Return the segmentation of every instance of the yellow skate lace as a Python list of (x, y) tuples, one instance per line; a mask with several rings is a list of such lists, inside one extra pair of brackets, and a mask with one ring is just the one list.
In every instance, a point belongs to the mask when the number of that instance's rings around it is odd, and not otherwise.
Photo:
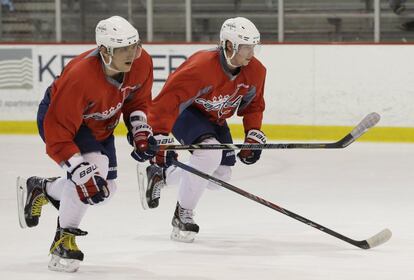
[(73, 234), (65, 232), (63, 232), (62, 237), (57, 241), (55, 243), (50, 250), (50, 255), (63, 241), (63, 246), (67, 249), (73, 251), (80, 251), (76, 243), (75, 238), (76, 236)]
[(48, 203), (48, 201), (46, 197), (44, 196), (40, 196), (34, 201), (31, 213), (33, 217), (34, 216), (41, 216), (42, 207)]

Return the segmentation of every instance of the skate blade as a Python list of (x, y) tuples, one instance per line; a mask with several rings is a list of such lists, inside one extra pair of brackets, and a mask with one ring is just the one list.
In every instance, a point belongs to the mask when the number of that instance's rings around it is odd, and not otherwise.
[(137, 171), (138, 183), (140, 200), (142, 207), (144, 210), (148, 210), (149, 208), (149, 206), (146, 197), (146, 187), (148, 184), (148, 182), (146, 174), (146, 168), (147, 166), (141, 163), (138, 163), (137, 166)]
[(191, 231), (182, 231), (175, 227), (173, 227), (173, 230), (170, 237), (171, 239), (172, 240), (180, 242), (189, 243), (195, 242), (194, 241), (196, 233)]
[(67, 259), (54, 255), (52, 255), (51, 259), (48, 265), (48, 268), (53, 271), (64, 272), (72, 273), (78, 271), (80, 264), (80, 260), (72, 259)]
[(27, 188), (26, 181), (27, 183), (27, 178), (22, 177), (18, 176), (16, 185), (17, 197), (17, 203), (18, 213), (19, 223), (21, 228), (26, 228), (28, 227), (26, 223), (24, 212), (25, 205), (27, 196)]

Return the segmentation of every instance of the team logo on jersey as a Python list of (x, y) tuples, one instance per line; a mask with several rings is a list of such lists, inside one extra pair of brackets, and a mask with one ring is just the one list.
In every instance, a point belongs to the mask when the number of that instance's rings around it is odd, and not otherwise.
[(250, 87), (242, 83), (238, 84), (235, 90), (232, 94), (220, 95), (218, 97), (214, 96), (212, 100), (202, 99), (204, 98), (199, 98), (195, 99), (195, 102), (204, 106), (205, 110), (208, 112), (213, 111), (217, 111), (218, 117), (219, 119), (223, 116), (227, 114), (232, 113), (238, 108), (242, 100), (243, 95), (238, 95), (241, 88), (247, 89)]
[[(120, 102), (115, 106), (113, 106), (106, 110), (102, 112), (96, 112), (88, 114), (83, 114), (83, 119), (91, 119), (91, 118), (95, 120), (104, 120), (112, 118), (122, 107), (124, 102), (128, 97), (130, 94), (138, 90), (140, 86), (138, 85), (134, 85), (136, 86), (127, 86), (123, 88), (120, 89), (122, 96), (122, 102)], [(95, 104), (96, 103), (91, 103), (86, 110), (94, 106)], [(118, 124), (116, 123), (113, 125), (115, 126)]]
[(95, 120), (104, 120), (108, 119), (112, 117), (122, 108), (123, 102), (119, 102), (115, 107), (113, 106), (106, 110), (102, 112), (96, 112), (89, 114), (85, 114), (83, 115), (83, 119), (91, 119), (91, 118)]

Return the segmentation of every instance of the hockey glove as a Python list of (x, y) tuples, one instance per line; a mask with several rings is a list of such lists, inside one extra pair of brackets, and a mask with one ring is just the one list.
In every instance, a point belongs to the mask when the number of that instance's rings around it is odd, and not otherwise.
[[(248, 165), (253, 164), (259, 160), (261, 155), (262, 150), (256, 150), (242, 149), (237, 155), (241, 161), (242, 162)], [(254, 129), (252, 129), (247, 132), (245, 140), (245, 144), (265, 144), (266, 142), (266, 137), (264, 133), (262, 131)]]
[(136, 161), (143, 162), (154, 157), (158, 151), (158, 147), (156, 139), (152, 135), (152, 130), (150, 126), (146, 122), (132, 128), (133, 141), (134, 149), (131, 153), (131, 155)]
[(109, 191), (106, 180), (99, 174), (99, 170), (95, 164), (91, 164), (87, 162), (82, 162), (73, 168), (69, 173), (69, 179), (75, 184), (76, 188), (79, 198), (83, 203), (93, 205), (101, 202), (109, 196)]
[[(177, 160), (178, 156), (178, 154), (174, 151), (166, 151), (161, 149), (157, 152), (155, 157), (151, 159), (151, 164), (156, 164), (161, 167), (168, 168), (172, 163), (173, 159)], [(157, 140), (157, 145), (164, 145), (173, 144), (174, 142), (174, 138), (167, 135), (159, 134), (158, 134), (153, 137)]]

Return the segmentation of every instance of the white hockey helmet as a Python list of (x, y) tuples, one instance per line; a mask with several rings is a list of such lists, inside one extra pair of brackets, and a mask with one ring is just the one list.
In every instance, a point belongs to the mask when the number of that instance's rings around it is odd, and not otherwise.
[(221, 28), (220, 35), (220, 43), (224, 50), (225, 48), (226, 41), (230, 41), (233, 45), (233, 50), (237, 51), (240, 44), (256, 45), (260, 43), (260, 33), (256, 27), (251, 21), (246, 18), (242, 17), (238, 17), (234, 18), (230, 18), (226, 20), (223, 24)]
[(96, 32), (96, 42), (99, 47), (103, 46), (107, 48), (109, 54), (113, 55), (113, 48), (125, 47), (139, 42), (139, 35), (137, 29), (132, 26), (127, 20), (119, 16), (112, 16), (112, 17), (102, 20), (97, 24), (95, 32)]

